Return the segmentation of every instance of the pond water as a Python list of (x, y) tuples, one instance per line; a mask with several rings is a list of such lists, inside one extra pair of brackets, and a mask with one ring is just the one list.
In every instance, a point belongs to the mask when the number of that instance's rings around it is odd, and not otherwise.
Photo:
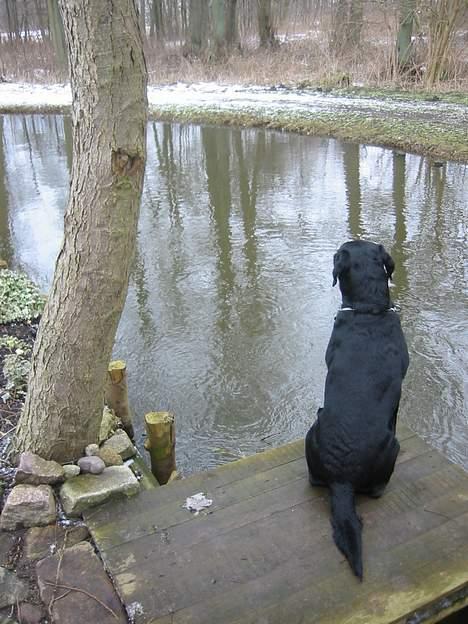
[[(361, 237), (384, 243), (396, 261), (392, 298), (399, 304), (411, 358), (399, 416), (425, 439), (468, 469), (467, 374), (467, 222), (468, 178), (466, 166), (450, 162), (438, 167), (427, 158), (331, 140), (264, 131), (150, 123), (148, 127), (148, 159), (136, 254), (127, 301), (116, 338), (114, 356), (127, 360), (130, 396), (141, 444), (143, 413), (168, 408), (177, 417), (177, 461), (185, 473), (209, 467), (303, 436), (321, 404), (325, 377), (324, 354), (340, 299), (331, 277), (333, 252), (347, 239)], [(50, 283), (61, 238), (71, 159), (69, 120), (58, 116), (0, 116), (0, 256), (29, 274), (45, 291)]]

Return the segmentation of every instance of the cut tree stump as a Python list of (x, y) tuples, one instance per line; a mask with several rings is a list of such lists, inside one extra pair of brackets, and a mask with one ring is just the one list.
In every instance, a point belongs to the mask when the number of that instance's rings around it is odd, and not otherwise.
[(145, 423), (148, 435), (145, 445), (146, 450), (150, 453), (152, 472), (161, 486), (165, 484), (169, 481), (172, 473), (176, 470), (175, 451), (175, 429), (174, 416), (168, 412), (160, 411), (162, 412), (151, 412), (145, 415)]
[(123, 428), (132, 440), (134, 439), (134, 431), (131, 413), (129, 406), (127, 384), (126, 363), (122, 360), (116, 360), (109, 363), (105, 400), (108, 407), (112, 409), (121, 422)]

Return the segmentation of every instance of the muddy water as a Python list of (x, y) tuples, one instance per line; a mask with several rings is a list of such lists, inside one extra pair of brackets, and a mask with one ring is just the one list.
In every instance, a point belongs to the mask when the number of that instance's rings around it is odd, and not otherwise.
[[(393, 298), (401, 307), (401, 316), (412, 359), (401, 406), (401, 418), (433, 445), (468, 469), (467, 362), (468, 345), (467, 240), (468, 176), (466, 166), (453, 163), (436, 166), (425, 158), (331, 140), (252, 130), (237, 130), (153, 123), (148, 126), (148, 161), (136, 254), (128, 298), (116, 338), (115, 355), (128, 361), (131, 402), (139, 420), (146, 411), (168, 408), (177, 415), (178, 464), (187, 472), (209, 467), (302, 436), (321, 403), (325, 376), (324, 353), (339, 300), (339, 290), (332, 288), (331, 265), (334, 251), (345, 239), (361, 237), (384, 243), (396, 261)], [(0, 254), (47, 289), (60, 243), (71, 156), (69, 122), (58, 116), (0, 116)]]

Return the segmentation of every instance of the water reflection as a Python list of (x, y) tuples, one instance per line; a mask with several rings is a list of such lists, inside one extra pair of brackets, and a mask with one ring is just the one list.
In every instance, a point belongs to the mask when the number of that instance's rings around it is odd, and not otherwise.
[[(236, 130), (151, 123), (148, 134), (148, 160), (136, 252), (128, 298), (117, 335), (115, 353), (128, 361), (131, 401), (138, 415), (154, 409), (171, 409), (178, 417), (178, 462), (186, 471), (199, 469), (302, 436), (321, 401), (325, 374), (323, 358), (340, 293), (331, 287), (331, 264), (334, 251), (345, 239), (360, 236), (383, 242), (397, 261), (393, 296), (402, 307), (402, 318), (412, 357), (401, 413), (414, 428), (451, 457), (468, 467), (468, 429), (466, 421), (466, 356), (468, 341), (466, 329), (466, 209), (468, 186), (465, 166), (451, 163), (438, 167), (421, 157), (323, 139), (252, 130)], [(59, 116), (0, 117), (0, 253), (47, 288), (60, 242), (70, 163), (70, 126)]]

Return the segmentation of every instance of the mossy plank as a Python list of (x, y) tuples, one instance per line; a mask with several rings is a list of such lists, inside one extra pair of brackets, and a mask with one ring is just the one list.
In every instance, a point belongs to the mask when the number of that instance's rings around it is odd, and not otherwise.
[[(226, 478), (213, 480), (212, 471), (193, 476), (189, 479), (172, 484), (170, 491), (164, 487), (166, 496), (157, 496), (157, 522), (155, 522), (154, 505), (147, 504), (148, 497), (141, 495), (135, 502), (135, 507), (131, 510), (124, 511), (125, 506), (116, 507), (117, 503), (100, 512), (98, 516), (91, 514), (87, 521), (90, 528), (95, 528), (93, 537), (107, 549), (165, 528), (174, 526), (181, 522), (188, 522), (190, 518), (182, 507), (186, 497), (202, 490), (213, 500), (213, 505), (210, 509), (211, 513), (238, 503), (244, 500), (250, 509), (255, 509), (256, 505), (252, 505), (252, 500), (260, 496), (264, 498), (270, 496), (269, 492), (276, 491), (276, 497), (280, 496), (280, 489), (283, 485), (286, 492), (298, 478), (302, 484), (307, 471), (303, 453), (303, 443), (297, 443), (299, 457), (264, 470), (254, 471), (244, 478), (236, 479), (238, 469), (245, 460), (226, 465), (224, 470), (218, 469)], [(407, 439), (398, 462), (408, 462), (430, 452), (426, 444), (416, 436)], [(303, 500), (311, 496), (307, 483), (303, 493)], [(430, 470), (431, 464), (424, 460), (424, 467)], [(133, 522), (129, 522), (127, 516), (129, 512), (133, 515)], [(288, 457), (295, 458), (295, 449), (288, 449), (292, 452)], [(319, 489), (317, 496), (323, 496), (324, 492)], [(262, 453), (254, 457), (260, 460)], [(264, 467), (263, 463), (259, 462), (259, 467)]]
[[(399, 624), (413, 615), (435, 623), (440, 615), (463, 605), (468, 594), (468, 473), (451, 463), (404, 427), (399, 432), (402, 449), (397, 466), (385, 495), (380, 500), (358, 497), (358, 509), (364, 520), (364, 583), (357, 582), (332, 540), (327, 490), (309, 486), (302, 441), (262, 453), (142, 494), (130, 502), (117, 501), (88, 516), (88, 525), (124, 604), (141, 603), (144, 612), (135, 620), (140, 624), (211, 624), (298, 623), (345, 624)], [(215, 501), (208, 511), (197, 516), (182, 508), (185, 497), (204, 490)]]

